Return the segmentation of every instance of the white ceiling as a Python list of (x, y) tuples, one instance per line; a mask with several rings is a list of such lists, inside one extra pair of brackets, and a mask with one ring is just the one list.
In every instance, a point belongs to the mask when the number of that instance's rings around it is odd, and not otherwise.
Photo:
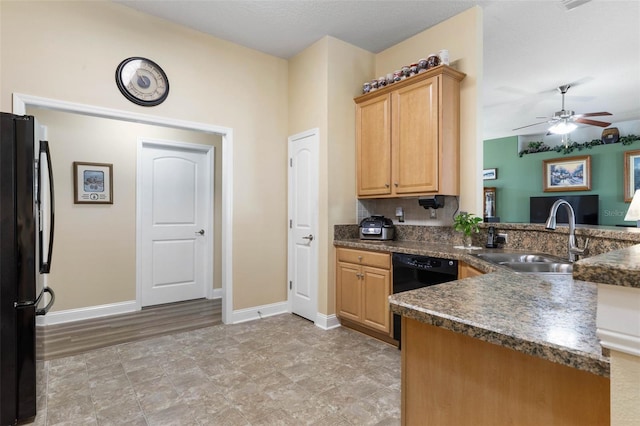
[[(113, 0), (143, 12), (282, 58), (289, 58), (324, 36), (329, 35), (372, 52), (377, 53), (475, 5), (483, 8), (484, 24), (484, 64), (482, 89), (483, 121), (483, 139), (489, 139), (520, 134), (544, 133), (546, 126), (542, 125), (513, 132), (514, 128), (542, 121), (535, 117), (550, 116), (561, 109), (561, 98), (556, 88), (562, 84), (575, 83), (566, 95), (566, 108), (579, 113), (610, 111), (614, 116), (592, 118), (616, 123), (640, 118), (640, 1), (592, 0), (570, 11), (563, 5), (577, 0), (500, 1), (372, 0), (347, 1), (315, 0), (208, 1), (202, 0)], [(600, 135), (601, 127), (591, 127), (595, 135)]]

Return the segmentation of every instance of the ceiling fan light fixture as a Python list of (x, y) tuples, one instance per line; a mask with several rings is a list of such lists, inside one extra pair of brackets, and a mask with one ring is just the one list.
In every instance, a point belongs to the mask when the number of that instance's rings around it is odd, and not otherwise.
[(549, 128), (548, 130), (550, 133), (562, 135), (567, 134), (573, 131), (578, 127), (575, 123), (563, 121), (560, 121)]
[(560, 0), (561, 4), (567, 9), (565, 10), (571, 10), (576, 8), (590, 1), (591, 0)]

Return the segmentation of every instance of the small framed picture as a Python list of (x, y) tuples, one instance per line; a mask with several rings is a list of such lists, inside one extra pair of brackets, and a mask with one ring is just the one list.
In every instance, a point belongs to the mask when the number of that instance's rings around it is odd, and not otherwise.
[(497, 168), (492, 168), (490, 169), (484, 169), (483, 172), (483, 180), (493, 180), (497, 179)]
[(483, 190), (484, 197), (483, 218), (494, 218), (496, 215), (496, 187), (484, 187)]
[(636, 190), (640, 189), (640, 150), (624, 151), (624, 201), (627, 202), (631, 202), (634, 194)]
[(543, 192), (566, 191), (582, 191), (591, 189), (591, 167), (590, 163), (591, 159), (590, 155), (565, 158), (560, 158), (543, 160)]
[(113, 204), (113, 185), (112, 164), (99, 163), (73, 162), (74, 178), (74, 204)]

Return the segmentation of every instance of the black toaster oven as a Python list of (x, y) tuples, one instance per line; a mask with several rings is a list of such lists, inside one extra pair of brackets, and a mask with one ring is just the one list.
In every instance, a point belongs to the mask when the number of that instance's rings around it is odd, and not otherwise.
[(359, 227), (360, 231), (360, 238), (368, 240), (393, 240), (395, 233), (395, 228), (391, 219), (385, 217), (380, 215), (374, 215), (362, 220)]

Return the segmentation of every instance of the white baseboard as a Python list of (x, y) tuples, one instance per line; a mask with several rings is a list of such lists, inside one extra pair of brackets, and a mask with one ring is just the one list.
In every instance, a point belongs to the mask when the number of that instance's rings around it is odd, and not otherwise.
[(223, 295), (223, 291), (222, 288), (214, 288), (212, 291), (210, 298), (211, 299), (221, 299)]
[(315, 323), (316, 326), (324, 330), (328, 330), (339, 327), (341, 326), (340, 322), (335, 314), (329, 315), (322, 314), (317, 312)]
[(82, 308), (50, 312), (43, 316), (38, 316), (35, 323), (40, 326), (45, 326), (83, 320), (93, 319), (101, 317), (121, 314), (135, 312), (141, 309), (136, 301), (129, 301), (110, 304), (94, 306)]
[(233, 311), (232, 316), (232, 324), (236, 324), (276, 315), (289, 312), (286, 301), (277, 303), (259, 306), (238, 310)]
[[(37, 326), (45, 326), (98, 318), (108, 316), (135, 312), (141, 310), (141, 308), (136, 301), (129, 301), (68, 310), (51, 312), (46, 315), (37, 317), (36, 322)], [(233, 324), (245, 322), (289, 312), (287, 302), (277, 303), (253, 307), (234, 311), (232, 315), (233, 320)], [(325, 330), (339, 327), (340, 323), (335, 315), (326, 315), (318, 313), (316, 317), (315, 325)], [(212, 299), (222, 298), (222, 289), (214, 289), (212, 295)]]

